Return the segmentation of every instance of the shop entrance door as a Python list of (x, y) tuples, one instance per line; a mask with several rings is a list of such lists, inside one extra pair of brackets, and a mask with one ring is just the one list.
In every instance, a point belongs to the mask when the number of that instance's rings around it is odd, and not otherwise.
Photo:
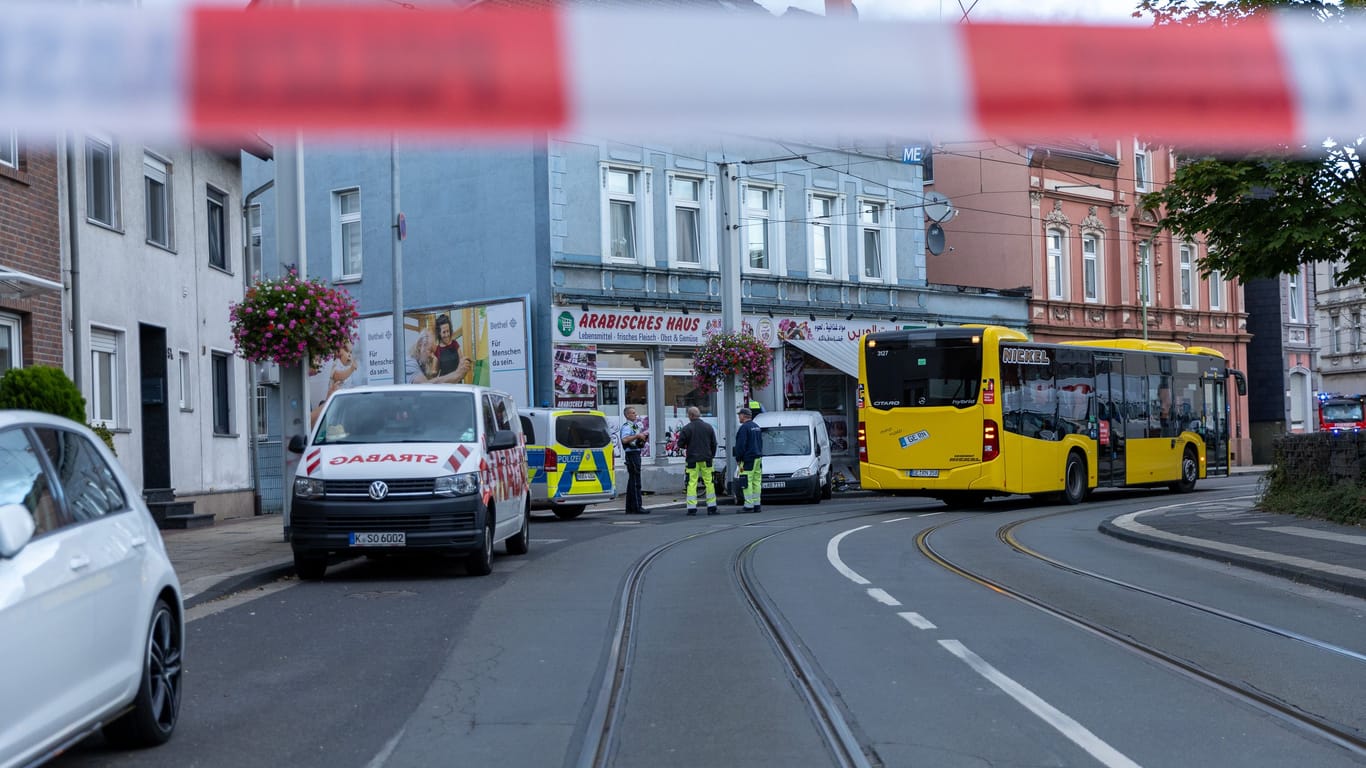
[[(621, 447), (617, 438), (620, 426), (623, 422), (625, 409), (629, 406), (634, 407), (637, 413), (637, 420), (649, 430), (650, 379), (646, 378), (613, 375), (599, 371), (597, 383), (598, 399), (598, 407), (606, 416), (612, 431), (617, 462), (622, 463)], [(650, 439), (651, 443), (643, 449), (642, 458), (649, 458), (652, 454), (652, 445), (658, 436), (651, 430)]]

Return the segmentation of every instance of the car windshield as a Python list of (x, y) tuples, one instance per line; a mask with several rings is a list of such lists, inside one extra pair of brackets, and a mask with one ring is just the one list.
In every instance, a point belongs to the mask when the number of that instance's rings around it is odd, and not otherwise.
[(422, 391), (405, 393), (375, 392), (344, 394), (334, 397), (320, 418), (314, 441), (314, 445), (388, 443), (473, 442), (477, 437), (473, 394), (461, 391), (444, 392)]
[(762, 445), (762, 455), (766, 457), (777, 456), (806, 456), (811, 454), (811, 441), (810, 428), (805, 426), (784, 426), (780, 427), (761, 427)]

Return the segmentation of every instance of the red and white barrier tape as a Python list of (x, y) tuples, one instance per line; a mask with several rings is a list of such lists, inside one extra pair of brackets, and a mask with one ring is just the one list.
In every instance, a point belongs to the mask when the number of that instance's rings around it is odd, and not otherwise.
[(390, 130), (447, 137), (489, 137), (540, 131), (686, 136), (702, 131), (802, 137), (1033, 138), (1134, 133), (1175, 143), (1235, 147), (1319, 142), (1328, 135), (1357, 135), (1366, 121), (1366, 46), (1355, 45), (1349, 32), (1296, 17), (1274, 17), (1226, 28), (994, 24), (948, 25), (704, 13), (570, 9), (539, 12), (423, 10), (354, 7), (240, 10), (212, 7), (163, 12), (20, 5), (8, 7), (0, 37), (0, 122), (28, 131), (95, 129), (201, 140), (292, 128), (344, 136), (386, 135)]

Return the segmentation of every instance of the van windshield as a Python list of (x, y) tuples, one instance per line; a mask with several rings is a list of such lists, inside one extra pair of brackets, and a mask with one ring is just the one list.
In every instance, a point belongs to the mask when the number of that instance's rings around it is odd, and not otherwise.
[(470, 392), (369, 392), (340, 395), (334, 398), (320, 418), (314, 441), (315, 445), (435, 442), (474, 442), (477, 438), (474, 398)]
[(563, 414), (556, 419), (555, 438), (557, 443), (566, 447), (589, 449), (606, 447), (611, 441), (607, 420), (603, 416), (594, 414)]
[(810, 429), (805, 426), (791, 426), (789, 427), (769, 427), (761, 428), (762, 452), (763, 457), (778, 456), (806, 456), (811, 454), (811, 446)]

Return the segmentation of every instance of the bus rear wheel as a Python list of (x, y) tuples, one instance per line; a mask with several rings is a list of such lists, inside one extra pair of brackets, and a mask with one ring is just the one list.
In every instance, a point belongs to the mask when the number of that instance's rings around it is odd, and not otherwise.
[(948, 508), (956, 510), (968, 509), (981, 506), (984, 502), (987, 494), (979, 492), (964, 491), (960, 492), (947, 493), (939, 497), (940, 499)]
[(1080, 504), (1085, 498), (1087, 493), (1087, 476), (1085, 462), (1077, 453), (1070, 453), (1065, 466), (1064, 483), (1064, 488), (1061, 494), (1061, 502), (1070, 505)]
[(1188, 493), (1194, 490), (1198, 477), (1198, 464), (1194, 449), (1188, 448), (1184, 451), (1181, 467), (1181, 476), (1179, 480), (1170, 484), (1169, 487), (1172, 491), (1180, 493)]

